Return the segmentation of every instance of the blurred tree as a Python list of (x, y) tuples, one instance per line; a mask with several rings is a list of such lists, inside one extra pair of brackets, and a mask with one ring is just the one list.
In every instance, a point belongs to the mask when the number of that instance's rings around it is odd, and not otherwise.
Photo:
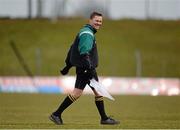
[(150, 0), (145, 0), (145, 15), (146, 19), (150, 19)]
[(40, 18), (44, 16), (42, 16), (43, 10), (43, 0), (37, 0), (37, 18)]
[(28, 0), (28, 19), (31, 19), (32, 17), (32, 0)]

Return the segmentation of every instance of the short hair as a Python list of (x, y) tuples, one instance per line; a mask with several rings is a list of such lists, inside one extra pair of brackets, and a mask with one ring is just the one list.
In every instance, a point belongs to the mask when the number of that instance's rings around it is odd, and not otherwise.
[(96, 16), (102, 16), (102, 14), (98, 12), (92, 12), (90, 15), (90, 19), (92, 19)]

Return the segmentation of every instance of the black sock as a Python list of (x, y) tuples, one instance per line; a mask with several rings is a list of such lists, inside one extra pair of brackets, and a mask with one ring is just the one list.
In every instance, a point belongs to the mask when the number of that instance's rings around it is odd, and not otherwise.
[(69, 94), (64, 100), (59, 107), (53, 114), (56, 116), (61, 116), (62, 112), (76, 100), (76, 98)]
[(97, 107), (102, 120), (106, 120), (108, 118), (105, 112), (104, 107), (103, 96), (99, 96), (95, 97), (95, 103)]

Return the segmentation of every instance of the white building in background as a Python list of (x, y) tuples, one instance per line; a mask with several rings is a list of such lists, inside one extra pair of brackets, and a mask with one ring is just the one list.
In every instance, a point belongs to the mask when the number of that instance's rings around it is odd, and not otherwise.
[(26, 18), (30, 15), (33, 18), (37, 17), (38, 14), (42, 17), (50, 18), (65, 17), (84, 16), (88, 16), (91, 11), (95, 10), (103, 12), (103, 14), (109, 18), (114, 19), (130, 18), (139, 19), (145, 19), (149, 18), (156, 19), (174, 19), (172, 20), (180, 19), (180, 0), (0, 0), (0, 17), (21, 18)]

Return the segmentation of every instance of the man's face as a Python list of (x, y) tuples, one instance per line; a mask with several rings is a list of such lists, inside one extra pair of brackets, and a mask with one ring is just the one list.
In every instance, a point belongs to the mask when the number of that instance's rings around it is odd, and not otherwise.
[(97, 30), (101, 27), (102, 23), (102, 16), (95, 16), (91, 19), (90, 20), (89, 22), (91, 26)]

